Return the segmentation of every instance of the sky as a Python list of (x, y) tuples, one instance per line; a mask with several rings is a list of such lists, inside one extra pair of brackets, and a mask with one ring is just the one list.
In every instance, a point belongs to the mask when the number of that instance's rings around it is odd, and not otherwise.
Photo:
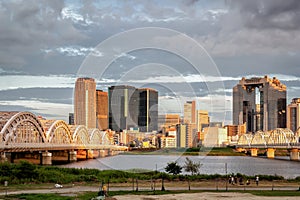
[(276, 77), (287, 86), (288, 103), (292, 98), (299, 97), (300, 87), (300, 1), (296, 0), (198, 0), (185, 0), (143, 1), (137, 0), (119, 1), (109, 0), (105, 1), (41, 0), (0, 0), (0, 110), (11, 111), (29, 111), (50, 119), (67, 119), (68, 113), (73, 112), (73, 91), (76, 77), (91, 76), (97, 80), (97, 89), (107, 90), (110, 85), (127, 84), (139, 87), (153, 87), (159, 91), (159, 113), (182, 113), (183, 103), (188, 100), (197, 100), (197, 109), (209, 110), (212, 121), (223, 121), (227, 124), (231, 124), (232, 114), (232, 88), (243, 77), (265, 76)]

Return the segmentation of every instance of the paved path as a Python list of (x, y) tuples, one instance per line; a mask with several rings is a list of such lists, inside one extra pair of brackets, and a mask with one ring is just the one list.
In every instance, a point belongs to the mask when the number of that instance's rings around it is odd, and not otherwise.
[[(1, 195), (22, 194), (45, 193), (43, 194), (49, 193), (53, 193), (68, 194), (72, 193), (74, 194), (82, 192), (97, 192), (99, 191), (99, 187), (91, 186), (76, 186), (72, 187), (56, 188), (42, 189), (24, 190), (20, 190), (10, 191), (8, 187), (7, 192), (2, 190), (0, 194)], [(228, 186), (228, 191), (237, 190), (243, 191), (244, 190), (263, 190), (267, 191), (268, 190), (272, 190), (272, 187), (251, 187), (249, 188), (241, 186), (237, 187), (231, 186), (229, 188)], [(215, 191), (218, 189), (215, 187), (191, 187), (191, 190), (196, 190)], [(293, 186), (294, 187), (287, 186), (289, 187), (283, 186), (285, 187), (274, 187), (273, 190), (288, 190), (295, 191), (299, 189), (299, 187)], [(132, 191), (132, 187), (113, 187), (109, 189), (111, 190), (109, 191)], [(167, 187), (164, 189), (169, 190), (187, 190), (187, 187)], [(143, 187), (139, 187), (139, 191), (148, 191), (151, 189), (149, 188)], [(218, 190), (226, 191), (226, 187), (219, 187)], [(157, 187), (156, 190), (160, 190), (160, 187)]]

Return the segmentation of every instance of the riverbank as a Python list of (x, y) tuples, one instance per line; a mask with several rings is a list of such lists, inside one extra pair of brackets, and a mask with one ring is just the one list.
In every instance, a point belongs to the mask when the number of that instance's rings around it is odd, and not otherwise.
[[(299, 199), (300, 193), (297, 186), (276, 184), (272, 187), (266, 182), (261, 182), (259, 187), (254, 184), (250, 187), (246, 187), (237, 185), (228, 185), (226, 192), (226, 185), (220, 185), (217, 189), (215, 183), (208, 181), (206, 185), (195, 187), (195, 185), (188, 190), (188, 188), (183, 188), (181, 183), (171, 187), (170, 185), (166, 184), (165, 191), (160, 191), (160, 186), (157, 182), (157, 187), (155, 191), (151, 191), (150, 188), (144, 186), (140, 186), (138, 192), (129, 185), (117, 186), (113, 184), (109, 187), (109, 196), (111, 197), (106, 200), (130, 199), (131, 200), (157, 200), (162, 199), (166, 200), (195, 199), (220, 199), (218, 198), (227, 199), (232, 199), (233, 197), (237, 199), (243, 199), (247, 197), (247, 199), (274, 199), (276, 197), (287, 199)], [(56, 188), (49, 186), (38, 186), (44, 188), (38, 188), (34, 185), (29, 189), (19, 188), (13, 191), (9, 187), (7, 191), (3, 191), (1, 188), (0, 199), (14, 200), (16, 199), (33, 200), (50, 200), (54, 199), (61, 200), (70, 200), (91, 199), (97, 196), (99, 189), (99, 185), (79, 185), (66, 185), (62, 188)]]
[[(246, 156), (248, 155), (244, 152), (239, 152), (233, 147), (215, 147), (211, 148), (207, 147), (203, 147), (199, 148), (168, 148), (160, 149), (148, 148), (150, 149), (144, 148), (146, 149), (140, 148), (133, 148), (129, 149), (129, 151), (122, 153), (125, 155), (173, 155), (194, 156)], [(289, 156), (289, 151), (286, 149), (277, 149), (275, 153), (275, 156)], [(264, 149), (259, 149), (258, 152), (258, 156), (265, 156), (266, 154), (266, 150)]]
[(130, 149), (129, 151), (122, 153), (125, 155), (173, 155), (194, 156), (244, 156), (247, 154), (240, 152), (236, 151), (234, 148), (226, 147), (215, 147), (211, 148), (205, 147), (207, 148), (201, 147), (203, 148), (177, 148), (157, 149)]

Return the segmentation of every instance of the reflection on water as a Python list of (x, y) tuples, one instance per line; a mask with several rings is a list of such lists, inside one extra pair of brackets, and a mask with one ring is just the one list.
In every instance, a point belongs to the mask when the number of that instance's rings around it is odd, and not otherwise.
[(294, 178), (300, 175), (300, 162), (295, 162), (284, 160), (278, 160), (240, 156), (186, 156), (164, 155), (120, 155), (111, 157), (101, 158), (73, 163), (64, 166), (64, 167), (85, 168), (94, 168), (102, 170), (107, 169), (116, 169), (120, 170), (133, 169), (143, 169), (163, 171), (168, 162), (177, 161), (180, 165), (184, 165), (185, 157), (189, 157), (191, 160), (199, 162), (202, 164), (200, 171), (203, 174), (225, 174), (225, 163), (227, 163), (227, 173), (240, 173), (248, 175), (262, 174), (269, 175), (279, 175), (288, 178)]

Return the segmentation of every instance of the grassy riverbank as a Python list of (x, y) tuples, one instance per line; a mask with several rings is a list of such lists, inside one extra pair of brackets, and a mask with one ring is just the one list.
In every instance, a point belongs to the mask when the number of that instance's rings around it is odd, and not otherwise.
[[(173, 175), (154, 171), (140, 170), (142, 169), (125, 171), (109, 170), (86, 169), (64, 168), (53, 166), (40, 166), (24, 162), (16, 164), (4, 163), (0, 163), (0, 191), (3, 195), (6, 190), (18, 192), (34, 190), (43, 190), (43, 194), (17, 194), (6, 196), (5, 199), (28, 199), (26, 200), (37, 199), (49, 200), (56, 199), (68, 200), (75, 199), (90, 199), (96, 196), (100, 186), (102, 183), (107, 185), (113, 190), (128, 190), (126, 191), (110, 191), (110, 195), (137, 194), (152, 194), (151, 188), (154, 181), (156, 185), (156, 194), (175, 194), (179, 192), (183, 193), (198, 192), (206, 191), (205, 188), (211, 188), (210, 191), (217, 192), (217, 188), (224, 191), (227, 184), (228, 176), (216, 174), (206, 175), (208, 174), (188, 175)], [(242, 178), (245, 182), (247, 179), (251, 180), (251, 185), (247, 186), (238, 184), (228, 186), (231, 191), (235, 191), (235, 189), (240, 189), (239, 192), (247, 187), (247, 193), (255, 189), (252, 193), (256, 195), (278, 195), (283, 194), (286, 196), (300, 195), (300, 192), (290, 191), (285, 192), (281, 191), (278, 193), (274, 192), (270, 193), (255, 191), (264, 187), (264, 190), (270, 190), (274, 187), (280, 187), (282, 189), (290, 187), (298, 188), (300, 183), (300, 177), (290, 180), (286, 180), (280, 176), (259, 175), (260, 179), (260, 185), (259, 189), (254, 182), (255, 177), (238, 174), (233, 174), (238, 178)], [(52, 194), (61, 190), (53, 188), (55, 183), (63, 184), (63, 188), (67, 192), (60, 194)], [(131, 190), (134, 184), (134, 190), (138, 187), (142, 190), (149, 190), (135, 193)], [(162, 180), (164, 180), (164, 184), (167, 191), (159, 191), (162, 186)], [(4, 181), (8, 181), (8, 186), (4, 187)], [(192, 191), (187, 190), (191, 187)]]
[[(261, 191), (255, 190), (243, 191), (237, 190), (227, 191), (221, 190), (217, 191), (197, 190), (185, 191), (179, 190), (175, 191), (168, 190), (164, 191), (137, 191), (139, 192), (133, 191), (114, 191), (110, 192), (110, 197), (106, 200), (115, 200), (114, 196), (133, 195), (139, 195), (137, 196), (145, 195), (150, 196), (148, 195), (160, 197), (162, 195), (166, 195), (171, 194), (173, 195), (184, 194), (188, 196), (190, 194), (198, 194), (205, 195), (205, 193), (227, 194), (234, 193), (237, 195), (239, 194), (251, 194), (256, 196), (273, 197), (300, 197), (300, 191), (289, 191), (285, 190), (275, 191)], [(24, 200), (89, 200), (97, 196), (97, 192), (82, 192), (84, 193), (70, 194), (24, 194), (8, 195), (2, 198), (9, 200), (23, 199)], [(153, 198), (148, 198), (151, 199)], [(157, 199), (159, 198), (154, 198)]]
[[(244, 156), (248, 155), (244, 152), (239, 152), (233, 147), (215, 147), (211, 148), (205, 147), (202, 147), (198, 148), (176, 148), (154, 149), (132, 149), (129, 151), (123, 153), (123, 154), (128, 155), (173, 155), (192, 156)], [(275, 154), (275, 156), (289, 156), (289, 151), (286, 149), (276, 149)], [(258, 152), (258, 156), (266, 156), (266, 149), (259, 149)]]
[(133, 149), (130, 151), (124, 153), (124, 154), (131, 155), (138, 155), (136, 154), (143, 155), (173, 155), (194, 156), (243, 156), (247, 155), (245, 153), (237, 152), (234, 148), (226, 147), (222, 147), (206, 148), (202, 147), (200, 148), (178, 148), (158, 149)]

